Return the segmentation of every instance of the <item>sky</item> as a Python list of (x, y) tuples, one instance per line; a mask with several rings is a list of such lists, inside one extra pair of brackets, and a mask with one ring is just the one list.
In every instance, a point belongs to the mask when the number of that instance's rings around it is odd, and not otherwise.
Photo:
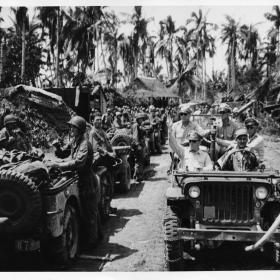
[[(213, 68), (220, 71), (227, 69), (226, 58), (225, 59), (226, 45), (221, 44), (220, 36), (221, 32), (221, 25), (226, 22), (225, 15), (229, 15), (242, 24), (256, 24), (256, 28), (258, 29), (261, 39), (265, 37), (268, 30), (272, 27), (272, 23), (265, 19), (264, 13), (268, 12), (272, 12), (272, 7), (273, 3), (261, 1), (244, 1), (231, 2), (227, 2), (227, 4), (217, 5), (221, 1), (208, 1), (206, 2), (211, 4), (205, 5), (206, 1), (181, 1), (175, 0), (172, 1), (173, 5), (171, 6), (169, 1), (155, 1), (109, 1), (109, 5), (105, 8), (108, 10), (113, 10), (120, 18), (124, 18), (124, 14), (131, 14), (133, 9), (133, 5), (145, 4), (142, 9), (143, 15), (146, 19), (152, 17), (154, 20), (148, 24), (148, 31), (154, 35), (158, 34), (159, 28), (159, 21), (165, 19), (169, 15), (171, 15), (177, 28), (178, 27), (185, 24), (187, 18), (190, 18), (191, 14), (193, 11), (197, 13), (199, 9), (202, 9), (203, 15), (207, 14), (207, 20), (218, 25), (219, 29), (215, 32), (216, 38), (216, 54), (214, 59), (207, 59), (206, 67), (208, 75), (210, 74)], [(5, 18), (5, 22), (0, 24), (1, 27), (6, 27), (10, 24), (9, 15), (10, 17), (10, 12), (8, 8), (2, 8), (1, 16)], [(53, 3), (49, 1), (45, 2), (46, 4), (35, 3), (32, 1), (26, 1), (17, 3), (13, 3), (14, 0), (12, 0), (11, 5), (18, 4), (26, 4), (30, 6), (47, 5)], [(97, 1), (83, 2), (79, 1), (71, 2), (67, 1), (67, 4), (72, 5), (81, 5), (85, 4), (96, 5), (101, 4)], [(131, 31), (132, 27), (128, 25), (122, 27), (121, 31), (128, 34)], [(66, 3), (58, 1), (53, 5), (65, 5)], [(189, 3), (193, 3), (195, 2), (199, 5), (189, 5)], [(105, 6), (108, 1), (101, 1)], [(32, 13), (30, 7), (30, 14), (32, 17)], [(0, 6), (2, 1), (0, 0)]]

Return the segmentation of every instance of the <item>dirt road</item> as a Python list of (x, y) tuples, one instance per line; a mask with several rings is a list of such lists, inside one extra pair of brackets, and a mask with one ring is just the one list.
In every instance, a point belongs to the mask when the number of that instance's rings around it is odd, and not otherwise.
[(116, 215), (112, 215), (104, 228), (105, 234), (108, 238), (108, 243), (101, 244), (95, 252), (88, 252), (89, 256), (91, 254), (103, 257), (110, 257), (114, 261), (100, 262), (96, 267), (96, 261), (80, 259), (71, 270), (89, 270), (116, 271), (160, 271), (164, 270), (164, 251), (162, 225), (162, 221), (165, 205), (165, 192), (168, 185), (166, 172), (169, 164), (169, 155), (166, 148), (161, 156), (153, 156), (151, 159), (151, 166), (145, 171), (146, 179), (142, 184), (133, 185), (131, 191), (125, 195), (120, 195), (113, 199), (112, 205), (118, 209)]

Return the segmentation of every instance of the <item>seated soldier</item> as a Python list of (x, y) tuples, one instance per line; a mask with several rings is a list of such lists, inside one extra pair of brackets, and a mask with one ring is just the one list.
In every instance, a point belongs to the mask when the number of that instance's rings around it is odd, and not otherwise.
[(250, 148), (247, 145), (248, 141), (248, 137), (246, 129), (242, 128), (237, 130), (235, 134), (236, 144), (229, 146), (224, 155), (219, 158), (217, 162), (218, 168), (222, 170), (237, 171), (255, 171), (258, 166), (258, 162), (256, 157), (254, 153), (250, 152)]
[(190, 132), (187, 139), (189, 143), (189, 147), (184, 147), (178, 143), (171, 130), (169, 134), (170, 140), (170, 146), (173, 151), (177, 154), (180, 160), (180, 166), (183, 170), (192, 171), (199, 171), (204, 170), (206, 171), (213, 170), (213, 165), (209, 155), (207, 152), (203, 151), (199, 148), (202, 138), (202, 136), (195, 131)]

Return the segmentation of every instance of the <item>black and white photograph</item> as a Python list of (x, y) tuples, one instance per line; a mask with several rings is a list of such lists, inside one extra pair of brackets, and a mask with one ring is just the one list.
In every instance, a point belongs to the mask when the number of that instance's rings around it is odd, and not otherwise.
[(210, 272), (278, 272), (280, 266), (280, 3), (264, 2), (212, 5), (205, 2), (139, 1), (71, 2), (10, 2), (0, 3), (0, 275), (8, 271), (12, 280), (13, 272), (106, 272), (95, 277), (111, 272), (161, 272), (157, 277), (172, 277), (178, 274), (168, 272), (184, 272), (179, 276), (188, 277), (197, 271), (202, 278)]

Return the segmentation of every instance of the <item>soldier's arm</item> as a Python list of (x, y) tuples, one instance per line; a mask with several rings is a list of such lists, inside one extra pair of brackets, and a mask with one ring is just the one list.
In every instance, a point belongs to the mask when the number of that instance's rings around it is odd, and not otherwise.
[(66, 162), (60, 163), (58, 164), (60, 169), (65, 170), (70, 169), (70, 170), (74, 169), (78, 169), (82, 168), (85, 164), (87, 159), (88, 153), (88, 146), (87, 141), (83, 141), (80, 145), (75, 158), (70, 160)]

